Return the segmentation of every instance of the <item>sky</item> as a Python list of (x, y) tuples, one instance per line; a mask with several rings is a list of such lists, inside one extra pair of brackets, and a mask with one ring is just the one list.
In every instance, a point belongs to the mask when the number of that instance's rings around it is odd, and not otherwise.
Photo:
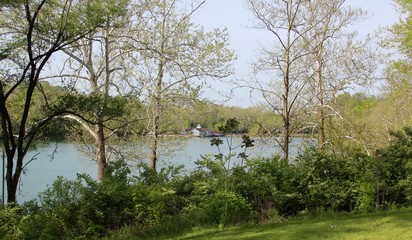
[[(253, 17), (246, 8), (243, 0), (206, 0), (206, 3), (198, 10), (194, 16), (194, 21), (199, 24), (204, 26), (205, 30), (210, 30), (214, 28), (227, 28), (229, 33), (230, 41), (230, 48), (234, 50), (237, 58), (234, 64), (235, 74), (231, 79), (247, 79), (251, 78), (250, 64), (259, 50), (259, 43), (264, 42), (268, 35), (262, 30), (257, 30), (252, 28)], [(365, 21), (356, 26), (356, 30), (362, 35), (372, 34), (384, 27), (390, 26), (397, 22), (400, 16), (396, 10), (392, 0), (347, 0), (346, 3), (351, 6), (361, 8), (367, 12), (367, 17)], [(216, 82), (212, 84), (213, 91), (205, 91), (205, 96), (215, 100), (220, 103), (231, 106), (240, 106), (245, 107), (257, 105), (260, 101), (257, 95), (251, 97), (248, 90), (244, 89), (235, 89), (233, 99), (226, 101), (223, 95), (228, 94), (233, 87), (228, 84), (218, 83)]]

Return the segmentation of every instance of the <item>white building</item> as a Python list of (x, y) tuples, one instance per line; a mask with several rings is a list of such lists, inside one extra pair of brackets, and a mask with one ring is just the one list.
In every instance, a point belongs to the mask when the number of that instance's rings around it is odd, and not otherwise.
[(205, 137), (212, 135), (212, 131), (211, 130), (207, 128), (202, 128), (199, 123), (196, 128), (192, 128), (191, 130), (191, 134), (194, 136)]

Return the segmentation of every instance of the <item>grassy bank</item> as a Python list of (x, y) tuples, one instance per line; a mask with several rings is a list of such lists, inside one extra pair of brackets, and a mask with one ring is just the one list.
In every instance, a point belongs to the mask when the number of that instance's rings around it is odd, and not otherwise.
[(197, 240), (210, 239), (308, 239), (412, 239), (412, 209), (402, 209), (365, 214), (322, 214), (318, 216), (309, 216), (293, 218), (281, 223), (277, 223), (260, 225), (251, 225), (232, 227), (221, 229), (215, 229), (199, 230), (188, 233), (182, 236), (164, 237), (163, 239), (178, 239), (182, 240), (193, 239)]

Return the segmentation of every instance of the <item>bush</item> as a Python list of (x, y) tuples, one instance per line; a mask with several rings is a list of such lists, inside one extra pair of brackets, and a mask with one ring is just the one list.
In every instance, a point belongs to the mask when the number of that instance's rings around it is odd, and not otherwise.
[(280, 217), (284, 217), (296, 214), (305, 208), (300, 188), (301, 176), (294, 166), (290, 164), (279, 156), (275, 156), (270, 158), (248, 160), (244, 167), (235, 167), (232, 174), (233, 190), (239, 193), (250, 202), (257, 221), (266, 221), (272, 218), (278, 219)]
[(392, 132), (390, 133), (393, 139), (386, 148), (379, 149), (376, 153), (376, 173), (378, 184), (377, 192), (378, 198), (377, 204), (383, 207), (398, 206), (410, 206), (412, 203), (412, 138), (412, 127), (407, 127), (400, 131)]
[(186, 206), (186, 202), (185, 197), (191, 194), (191, 188), (185, 186), (190, 185), (186, 178), (180, 176), (181, 166), (171, 166), (160, 169), (158, 173), (144, 164), (138, 167), (140, 171), (137, 179), (138, 181), (133, 185), (131, 195), (133, 199), (134, 209), (135, 214), (134, 219), (134, 223), (141, 234), (156, 234), (173, 231), (177, 228), (181, 228), (180, 223), (183, 218), (180, 218), (181, 212)]
[(98, 183), (93, 179), (86, 175), (80, 175), (79, 178), (83, 181), (85, 185), (82, 189), (82, 195), (80, 199), (79, 221), (86, 233), (97, 235), (105, 235), (107, 229), (114, 229), (119, 228), (125, 224), (132, 223), (134, 218), (134, 206), (132, 194), (131, 179), (129, 179), (130, 170), (126, 164), (121, 161), (110, 163), (106, 170), (104, 178), (102, 182)]
[(356, 150), (349, 150), (343, 153), (335, 153), (329, 150), (308, 149), (307, 151), (299, 156), (297, 160), (297, 167), (301, 173), (305, 176), (303, 183), (305, 191), (305, 201), (308, 209), (314, 211), (322, 210), (323, 211), (344, 211), (348, 212), (357, 209), (369, 208), (373, 203), (371, 188), (373, 185), (373, 171), (372, 158), (369, 157)]
[(69, 239), (81, 234), (82, 230), (77, 223), (80, 208), (79, 201), (81, 194), (81, 182), (77, 180), (71, 181), (58, 177), (49, 188), (39, 195), (41, 206), (35, 201), (24, 204), (23, 207), (25, 216), (21, 225), (21, 229), (24, 234), (23, 239)]
[(25, 205), (25, 216), (21, 222), (20, 229), (23, 233), (22, 239), (96, 239), (105, 236), (109, 230), (119, 228), (124, 225), (132, 223), (135, 215), (133, 212), (134, 207), (129, 179), (128, 175), (130, 171), (124, 162), (114, 162), (109, 164), (103, 181), (98, 183), (88, 175), (78, 175), (77, 180), (67, 180), (60, 177), (46, 190), (39, 195), (40, 203), (34, 202)]
[(0, 209), (0, 239), (6, 239), (15, 240), (22, 239), (23, 234), (20, 228), (20, 223), (22, 220), (21, 209), (17, 207), (6, 207)]
[(239, 194), (235, 192), (230, 192), (218, 191), (218, 192), (204, 199), (205, 201), (201, 204), (205, 213), (207, 217), (207, 222), (213, 224), (224, 224), (222, 225), (244, 223), (249, 221), (251, 216), (251, 209), (250, 205), (245, 198), (244, 198)]

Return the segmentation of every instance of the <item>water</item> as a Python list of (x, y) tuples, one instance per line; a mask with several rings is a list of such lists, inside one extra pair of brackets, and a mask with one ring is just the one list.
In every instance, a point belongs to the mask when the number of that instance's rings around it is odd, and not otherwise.
[[(96, 179), (97, 175), (96, 163), (90, 159), (90, 155), (88, 156), (80, 151), (82, 147), (76, 144), (67, 142), (58, 142), (60, 143), (38, 144), (35, 149), (27, 154), (26, 161), (35, 158), (27, 167), (21, 178), (17, 198), (17, 202), (23, 202), (37, 197), (39, 193), (45, 190), (58, 176), (62, 176), (67, 179), (75, 179), (78, 173), (85, 173)], [(168, 164), (183, 164), (186, 170), (190, 171), (196, 167), (195, 161), (208, 154), (218, 154), (219, 152), (216, 146), (210, 146), (210, 138), (178, 138), (173, 140), (169, 139), (161, 146), (158, 167), (164, 166)], [(266, 138), (255, 138), (255, 146), (248, 149), (247, 154), (251, 157), (268, 157), (279, 153), (276, 143)], [(130, 160), (137, 160), (139, 155), (141, 160), (148, 159), (149, 149), (146, 141), (129, 144), (126, 149), (135, 151)], [(294, 155), (304, 140), (296, 138), (292, 140), (291, 145), (292, 153)], [(221, 147), (221, 153), (227, 155), (229, 151), (224, 137), (224, 143)], [(240, 144), (242, 138), (234, 138), (232, 146), (234, 147)], [(243, 149), (237, 148), (231, 152), (237, 154)], [(232, 164), (236, 164), (237, 158), (233, 157)]]
[(17, 196), (17, 202), (23, 202), (37, 197), (38, 193), (44, 190), (53, 183), (53, 182), (58, 176), (62, 176), (68, 179), (75, 179), (78, 173), (86, 173), (95, 178), (97, 177), (97, 171), (95, 162), (88, 160), (78, 149), (76, 144), (70, 143), (55, 143), (51, 144), (40, 144), (36, 146), (36, 150), (29, 152), (26, 159), (30, 159), (36, 155), (35, 160), (28, 164), (21, 179)]

